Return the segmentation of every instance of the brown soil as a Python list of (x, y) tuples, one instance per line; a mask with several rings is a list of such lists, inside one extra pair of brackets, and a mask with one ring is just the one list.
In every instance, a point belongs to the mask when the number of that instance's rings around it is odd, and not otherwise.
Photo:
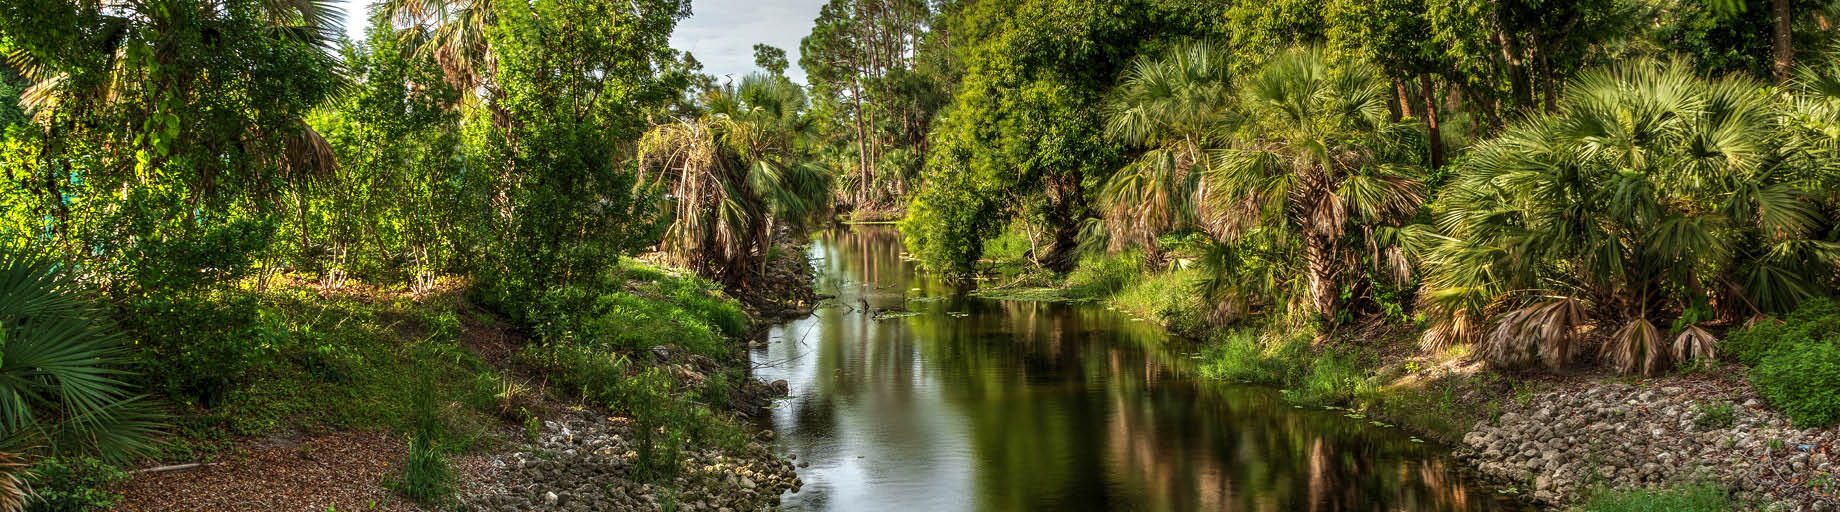
[(296, 435), (244, 440), (224, 453), (225, 461), (194, 470), (140, 475), (126, 482), (119, 490), (126, 498), (118, 509), (130, 511), (355, 510), (416, 510), (415, 506), (396, 495), (382, 485), (400, 463), (398, 454), (405, 453), (403, 441), (381, 432), (339, 432), (326, 434)]

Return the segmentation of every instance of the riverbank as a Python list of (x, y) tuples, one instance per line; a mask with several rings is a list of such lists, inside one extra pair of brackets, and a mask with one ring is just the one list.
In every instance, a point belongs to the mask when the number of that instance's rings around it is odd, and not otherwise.
[[(1282, 388), (1286, 400), (1299, 406), (1339, 408), (1452, 446), (1467, 464), (1496, 483), (1500, 492), (1556, 509), (1607, 510), (1616, 499), (1659, 504), (1697, 492), (1710, 509), (1838, 510), (1840, 491), (1832, 458), (1840, 452), (1834, 428), (1793, 428), (1791, 420), (1764, 400), (1748, 379), (1745, 366), (1734, 363), (1653, 378), (1627, 378), (1599, 370), (1562, 375), (1509, 371), (1485, 365), (1460, 346), (1429, 355), (1418, 349), (1419, 330), (1405, 321), (1379, 322), (1322, 333), (1306, 325), (1239, 323), (1223, 330), (1208, 327), (1220, 312), (1203, 307), (1194, 291), (1201, 274), (1180, 267), (1150, 272), (1126, 257), (1089, 258), (1069, 274), (1056, 278), (1032, 271), (1012, 257), (985, 261), (988, 276), (974, 294), (1003, 299), (1098, 303), (1132, 317), (1156, 323), (1200, 344), (1198, 372), (1210, 379)], [(1000, 242), (993, 253), (1005, 254)]]
[[(544, 314), (535, 307), (513, 315), (483, 304), (470, 284), (454, 280), (422, 293), (350, 283), (334, 288), (294, 278), (238, 295), (264, 323), (266, 352), (250, 358), (246, 377), (215, 402), (191, 402), (174, 413), (175, 428), (156, 458), (124, 467), (87, 469), (83, 479), (41, 484), (41, 489), (74, 495), (93, 484), (92, 505), (114, 503), (121, 510), (604, 510), (754, 510), (777, 503), (779, 493), (800, 485), (790, 463), (761, 444), (771, 433), (751, 428), (745, 419), (785, 390), (747, 379), (745, 347), (762, 314), (790, 314), (808, 298), (780, 299), (785, 308), (745, 306), (706, 281), (631, 260), (603, 281), (616, 285), (551, 292), (557, 304), (568, 304), (569, 315)], [(775, 271), (797, 276), (797, 269), (778, 264)], [(762, 298), (778, 289), (753, 291)]]

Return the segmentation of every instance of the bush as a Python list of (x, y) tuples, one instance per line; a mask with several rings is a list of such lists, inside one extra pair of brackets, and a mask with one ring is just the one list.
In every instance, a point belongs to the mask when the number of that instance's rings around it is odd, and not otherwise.
[(1708, 484), (1702, 484), (1661, 490), (1641, 489), (1599, 493), (1582, 507), (1587, 512), (1723, 512), (1735, 509), (1724, 489)]
[(235, 292), (221, 292), (213, 294), (152, 295), (129, 301), (122, 312), (126, 325), (144, 350), (139, 352), (146, 366), (166, 370), (157, 372), (169, 394), (180, 399), (214, 405), (220, 404), (229, 392), (246, 387), (250, 370), (264, 365), (287, 335), (287, 330), (274, 315), (264, 315), (255, 296)]
[(1724, 352), (1752, 368), (1751, 379), (1758, 391), (1773, 405), (1791, 416), (1799, 426), (1812, 427), (1830, 425), (1840, 421), (1840, 303), (1825, 298), (1807, 301), (1779, 321), (1766, 321), (1729, 335), (1722, 344)]
[(1808, 301), (1779, 321), (1763, 321), (1752, 327), (1731, 333), (1721, 344), (1721, 350), (1747, 366), (1755, 366), (1777, 348), (1802, 345), (1818, 340), (1840, 337), (1840, 304), (1831, 299), (1822, 298)]
[(1766, 400), (1792, 417), (1797, 425), (1804, 428), (1828, 426), (1840, 421), (1840, 338), (1830, 338), (1820, 341), (1801, 341), (1794, 345), (1779, 347), (1771, 351), (1752, 371), (1752, 381)]
[(1134, 281), (1144, 278), (1143, 256), (1135, 251), (1130, 251), (1118, 254), (1099, 257), (1089, 257), (1082, 259), (1077, 267), (1067, 275), (1066, 283), (1073, 295), (1080, 297), (1105, 297), (1119, 292)]
[(28, 469), (26, 478), (37, 496), (29, 502), (27, 509), (33, 512), (81, 512), (107, 510), (121, 501), (121, 495), (108, 491), (109, 487), (128, 478), (128, 474), (101, 460), (87, 457), (69, 459), (53, 457), (40, 460)]

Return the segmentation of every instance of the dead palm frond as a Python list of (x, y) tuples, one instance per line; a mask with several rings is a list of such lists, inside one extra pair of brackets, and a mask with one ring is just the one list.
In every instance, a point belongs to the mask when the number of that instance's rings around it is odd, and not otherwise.
[(20, 512), (24, 511), (28, 502), (34, 498), (34, 494), (26, 478), (26, 471), (29, 466), (23, 454), (12, 452), (0, 452), (0, 512)]
[(281, 156), (281, 166), (288, 178), (293, 181), (330, 178), (338, 167), (336, 155), (328, 141), (304, 122), (300, 122), (293, 134), (284, 138), (284, 150)]
[(1560, 368), (1574, 357), (1582, 343), (1583, 335), (1589, 321), (1584, 306), (1576, 298), (1563, 297), (1535, 304), (1503, 314), (1482, 348), (1482, 355), (1499, 364), (1519, 365), (1536, 359), (1553, 368)]
[(1716, 361), (1716, 338), (1712, 333), (1698, 325), (1687, 325), (1674, 339), (1672, 348), (1674, 361), (1685, 363), (1693, 361), (1707, 362)]
[(1624, 373), (1639, 373), (1645, 375), (1652, 375), (1664, 369), (1667, 360), (1668, 352), (1665, 341), (1653, 323), (1642, 317), (1638, 317), (1628, 321), (1624, 326), (1613, 334), (1606, 344), (1604, 350), (1606, 356), (1617, 369)]

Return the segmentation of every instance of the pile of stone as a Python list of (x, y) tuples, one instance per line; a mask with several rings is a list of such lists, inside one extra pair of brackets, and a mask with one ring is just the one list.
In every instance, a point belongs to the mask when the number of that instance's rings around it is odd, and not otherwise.
[(1835, 429), (1796, 429), (1785, 415), (1766, 408), (1749, 387), (1675, 378), (1639, 385), (1611, 381), (1573, 382), (1525, 400), (1509, 400), (1498, 419), (1481, 421), (1464, 438), (1458, 454), (1490, 477), (1524, 486), (1537, 501), (1556, 505), (1576, 502), (1594, 489), (1656, 488), (1711, 481), (1735, 492), (1740, 501), (1752, 505), (1772, 505), (1787, 510), (1840, 511), (1840, 432)]
[(632, 441), (631, 428), (621, 419), (592, 418), (581, 413), (558, 421), (547, 421), (537, 443), (489, 461), (483, 477), (468, 488), (462, 500), (467, 509), (501, 511), (592, 511), (615, 510), (750, 511), (773, 507), (785, 490), (795, 490), (801, 485), (789, 460), (779, 459), (759, 443), (750, 443), (745, 453), (727, 453), (714, 449), (685, 449), (682, 469), (664, 483), (644, 483), (631, 479), (638, 445)]

